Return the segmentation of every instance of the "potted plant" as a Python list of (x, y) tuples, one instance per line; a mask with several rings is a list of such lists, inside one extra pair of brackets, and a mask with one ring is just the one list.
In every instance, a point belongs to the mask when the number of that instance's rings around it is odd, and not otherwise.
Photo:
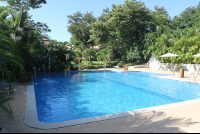
[(127, 64), (124, 64), (123, 67), (124, 70), (128, 70), (128, 68)]
[(183, 65), (181, 64), (179, 65), (180, 73), (180, 78), (183, 78), (184, 76), (184, 72)]

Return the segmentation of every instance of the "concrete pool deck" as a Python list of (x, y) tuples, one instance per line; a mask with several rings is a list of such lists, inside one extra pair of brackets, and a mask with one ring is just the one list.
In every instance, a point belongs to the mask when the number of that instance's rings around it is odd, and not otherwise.
[[(200, 132), (200, 102), (197, 102), (174, 107), (167, 108), (149, 112), (138, 114), (112, 119), (83, 124), (65, 127), (53, 129), (47, 129), (47, 130), (28, 127), (24, 122), (25, 113), (26, 105), (27, 89), (28, 85), (31, 85), (31, 81), (26, 83), (17, 83), (14, 88), (15, 95), (9, 95), (15, 98), (9, 102), (13, 111), (15, 117), (15, 121), (10, 121), (6, 118), (4, 114), (0, 113), (0, 125), (6, 130), (11, 133), (37, 133), (41, 132), (48, 133), (52, 132), (57, 133), (63, 133), (61, 132), (70, 133), (117, 133), (115, 132), (122, 133), (131, 133), (135, 132), (140, 133), (146, 132), (151, 133), (156, 133), (160, 132), (165, 133), (175, 133), (173, 132), (182, 133), (180, 132), (187, 133)], [(160, 73), (169, 74), (173, 73), (169, 71), (162, 71), (146, 68), (129, 68), (128, 72), (129, 71), (142, 71)], [(170, 79), (187, 81), (187, 80), (191, 72), (185, 71), (185, 75), (184, 78), (180, 78), (180, 75), (177, 71), (176, 76), (164, 76), (165, 78)], [(123, 69), (113, 68), (107, 68), (106, 70), (124, 71)], [(200, 78), (198, 78), (196, 82), (200, 83)], [(104, 70), (103, 68), (98, 70)]]

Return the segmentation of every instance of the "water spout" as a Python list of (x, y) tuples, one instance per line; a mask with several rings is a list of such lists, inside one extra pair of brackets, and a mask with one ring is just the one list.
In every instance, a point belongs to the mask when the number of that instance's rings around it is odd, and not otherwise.
[(45, 72), (45, 65), (43, 63), (43, 72)]
[(49, 57), (49, 74), (50, 72), (50, 55)]
[(35, 77), (36, 79), (36, 69), (34, 69)]

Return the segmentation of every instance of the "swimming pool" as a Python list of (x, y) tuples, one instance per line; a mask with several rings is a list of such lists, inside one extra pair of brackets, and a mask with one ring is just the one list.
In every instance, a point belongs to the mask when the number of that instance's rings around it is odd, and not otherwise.
[(34, 80), (34, 87), (37, 111), (38, 121), (45, 123), (52, 123), (86, 118), (110, 114), (118, 113), (128, 111), (157, 106), (179, 102), (196, 99), (200, 98), (199, 84), (188, 84), (190, 83), (159, 78), (159, 76), (163, 76), (164, 74), (153, 73), (145, 72), (125, 72), (103, 71), (88, 71), (86, 72), (73, 72), (51, 73), (43, 73), (37, 74), (37, 76)]

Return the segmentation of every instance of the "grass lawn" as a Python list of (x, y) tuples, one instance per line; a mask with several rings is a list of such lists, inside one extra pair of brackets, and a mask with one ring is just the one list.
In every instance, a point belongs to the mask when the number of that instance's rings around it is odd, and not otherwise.
[[(91, 65), (104, 65), (106, 63), (103, 61), (92, 61), (91, 60)], [(89, 64), (90, 62), (90, 61), (82, 61), (80, 64), (82, 65)], [(117, 65), (116, 61), (111, 61), (106, 64), (110, 63), (112, 64), (116, 63), (116, 65)], [(75, 63), (72, 61), (71, 63), (74, 65)]]

